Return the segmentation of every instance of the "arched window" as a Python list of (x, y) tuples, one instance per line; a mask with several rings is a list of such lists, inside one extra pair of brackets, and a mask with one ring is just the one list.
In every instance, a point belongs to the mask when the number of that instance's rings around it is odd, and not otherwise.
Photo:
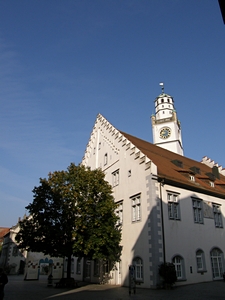
[(141, 282), (143, 282), (143, 260), (139, 257), (137, 257), (133, 259), (133, 264), (135, 268), (135, 280)]
[(220, 249), (216, 248), (214, 248), (210, 253), (211, 259), (212, 271), (213, 275), (213, 279), (219, 279), (223, 278), (223, 263), (224, 259), (223, 257), (223, 253)]
[(185, 278), (185, 273), (184, 260), (181, 256), (177, 255), (179, 256), (175, 256), (172, 261), (175, 266), (177, 278), (177, 280), (184, 280)]
[(196, 260), (197, 268), (197, 272), (202, 272), (206, 271), (206, 267), (205, 260), (204, 252), (200, 249), (199, 248), (196, 252)]

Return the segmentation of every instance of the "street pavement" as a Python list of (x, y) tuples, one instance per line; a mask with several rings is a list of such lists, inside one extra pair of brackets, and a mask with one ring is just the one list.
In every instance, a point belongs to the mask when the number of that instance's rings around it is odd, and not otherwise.
[(129, 295), (129, 290), (125, 287), (119, 287), (115, 286), (91, 284), (72, 289), (49, 287), (47, 285), (47, 277), (42, 278), (38, 281), (24, 281), (23, 276), (9, 276), (9, 282), (5, 287), (5, 296), (4, 300), (39, 300), (43, 299), (56, 300), (101, 300), (158, 300), (209, 300), (225, 300), (225, 281), (219, 281), (175, 287), (170, 290), (165, 290), (137, 289), (135, 294)]

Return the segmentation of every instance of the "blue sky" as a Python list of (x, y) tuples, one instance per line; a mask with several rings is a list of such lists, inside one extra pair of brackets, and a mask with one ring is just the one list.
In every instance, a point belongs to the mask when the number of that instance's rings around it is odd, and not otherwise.
[(150, 117), (154, 110), (154, 100), (161, 93), (160, 82), (165, 82), (165, 92), (174, 97), (175, 105), (182, 127), (182, 135), (185, 155), (200, 162), (203, 156), (207, 156), (225, 167), (224, 113), (225, 109), (225, 29), (217, 0), (79, 0), (0, 0), (0, 187), (0, 226), (11, 227), (25, 214), (25, 208), (33, 199), (32, 189), (39, 184), (39, 178), (47, 176), (50, 171), (65, 170), (71, 162), (80, 163), (90, 136), (97, 114), (100, 113), (118, 129), (152, 142), (152, 133)]

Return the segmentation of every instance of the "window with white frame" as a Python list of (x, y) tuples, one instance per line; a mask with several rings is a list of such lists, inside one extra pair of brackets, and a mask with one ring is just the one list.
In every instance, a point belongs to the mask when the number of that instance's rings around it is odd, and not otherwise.
[(212, 271), (214, 280), (215, 279), (222, 279), (223, 275), (224, 266), (223, 265), (224, 258), (223, 253), (220, 249), (216, 248), (214, 248), (210, 253), (211, 259)]
[(116, 171), (112, 173), (112, 186), (114, 187), (118, 185), (119, 185), (119, 169), (117, 170)]
[(211, 187), (215, 187), (215, 186), (214, 182), (210, 181), (210, 185)]
[(197, 199), (192, 198), (192, 202), (194, 218), (194, 222), (197, 223), (203, 224), (203, 214), (202, 201), (203, 200)]
[(143, 282), (143, 260), (139, 257), (137, 257), (133, 259), (133, 263), (135, 276), (135, 281)]
[(123, 221), (123, 201), (119, 201), (117, 204), (117, 207), (115, 212), (118, 218), (117, 225), (122, 225)]
[(141, 219), (141, 196), (139, 193), (138, 195), (131, 197), (132, 213), (132, 222), (140, 221)]
[(169, 192), (167, 192), (168, 207), (168, 211), (169, 219), (178, 220), (180, 220), (180, 212), (179, 201), (178, 197), (179, 195), (175, 193)]
[(196, 251), (196, 257), (197, 271), (200, 272), (206, 271), (205, 259), (204, 252), (200, 249)]
[(175, 256), (172, 261), (175, 267), (176, 272), (177, 280), (184, 280), (185, 278), (184, 262), (183, 258), (180, 256)]
[(213, 204), (213, 210), (215, 225), (215, 227), (222, 228), (223, 228), (222, 218), (221, 209), (220, 205), (216, 204)]
[(189, 176), (190, 180), (191, 181), (195, 181), (195, 177), (192, 175)]

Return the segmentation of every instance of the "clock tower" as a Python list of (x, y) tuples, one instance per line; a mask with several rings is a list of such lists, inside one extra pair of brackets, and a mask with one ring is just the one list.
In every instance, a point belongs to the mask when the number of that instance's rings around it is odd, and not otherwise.
[(169, 95), (164, 93), (164, 87), (163, 83), (159, 83), (162, 87), (162, 93), (154, 100), (155, 106), (155, 114), (151, 116), (152, 123), (153, 137), (153, 143), (158, 146), (181, 155), (183, 155), (183, 150), (181, 134), (181, 126), (179, 121), (177, 118), (177, 114), (175, 110), (173, 97)]

